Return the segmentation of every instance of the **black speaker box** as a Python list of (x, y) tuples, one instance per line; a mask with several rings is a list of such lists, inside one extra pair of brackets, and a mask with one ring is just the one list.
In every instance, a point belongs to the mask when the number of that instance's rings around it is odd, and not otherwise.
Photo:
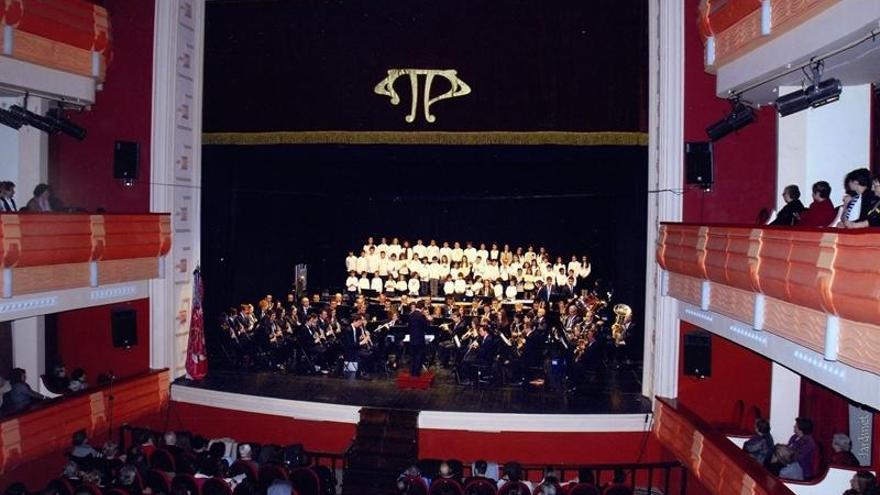
[(113, 346), (117, 348), (128, 348), (137, 345), (137, 334), (136, 311), (132, 309), (115, 309), (111, 311), (111, 325)]
[(127, 141), (116, 141), (114, 147), (114, 179), (127, 180), (132, 180), (137, 179), (139, 158), (139, 143)]
[(685, 144), (685, 167), (686, 183), (706, 186), (714, 183), (713, 162), (713, 150), (711, 142), (708, 141), (704, 142), (693, 142)]
[(692, 332), (684, 335), (684, 369), (685, 375), (703, 377), (707, 377), (711, 376), (711, 335), (707, 332)]

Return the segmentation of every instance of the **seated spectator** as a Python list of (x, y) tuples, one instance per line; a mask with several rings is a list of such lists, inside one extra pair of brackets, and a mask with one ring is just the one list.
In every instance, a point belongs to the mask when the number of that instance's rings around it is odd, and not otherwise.
[(774, 441), (770, 431), (770, 423), (765, 419), (759, 418), (755, 420), (755, 434), (746, 441), (742, 449), (761, 464), (766, 465), (769, 461), (774, 449)]
[(68, 480), (77, 481), (80, 479), (80, 471), (79, 466), (77, 462), (70, 460), (72, 461), (67, 462), (64, 467), (60, 477)]
[(472, 469), (472, 476), (465, 479), (464, 482), (466, 484), (471, 481), (475, 479), (484, 479), (489, 481), (494, 484), (497, 483), (497, 480), (487, 476), (488, 463), (484, 460), (478, 460), (474, 462)]
[(15, 184), (10, 181), (0, 182), (0, 212), (8, 212), (13, 213), (18, 211), (18, 208), (13, 198), (15, 191)]
[(769, 225), (786, 226), (791, 226), (796, 224), (799, 219), (800, 215), (805, 209), (800, 200), (800, 192), (797, 185), (789, 185), (785, 187), (782, 195), (786, 204), (778, 213), (775, 220)]
[(421, 479), (425, 481), (426, 486), (430, 486), (431, 479), (422, 475), (421, 471), (416, 465), (412, 465), (400, 474), (397, 481), (397, 488), (400, 493), (406, 493), (408, 488), (407, 484), (407, 480), (414, 479)]
[(72, 437), (72, 450), (70, 455), (74, 458), (78, 458), (80, 459), (89, 457), (100, 458), (101, 454), (88, 444), (88, 439), (85, 430), (77, 430)]
[(499, 489), (504, 486), (508, 482), (522, 482), (527, 486), (530, 492), (534, 489), (533, 484), (527, 480), (522, 480), (522, 472), (521, 465), (516, 462), (510, 462), (504, 465), (504, 475), (498, 481), (498, 487)]
[(595, 475), (591, 469), (582, 467), (578, 469), (578, 476), (574, 479), (567, 482), (567, 485), (572, 486), (583, 483), (588, 484), (595, 485)]
[(805, 479), (803, 470), (797, 459), (797, 453), (795, 449), (787, 445), (777, 444), (767, 469), (772, 473), (780, 478), (797, 481), (802, 481)]
[(873, 182), (871, 178), (871, 172), (867, 169), (863, 168), (852, 171), (848, 173), (845, 179), (845, 187), (849, 194), (845, 195), (841, 213), (841, 218), (838, 226), (845, 228), (855, 228), (867, 226), (863, 223), (868, 220), (869, 214), (874, 208), (877, 201), (877, 196), (871, 188)]
[(808, 209), (801, 214), (799, 225), (817, 227), (831, 226), (836, 216), (836, 211), (830, 199), (831, 188), (827, 181), (819, 181), (812, 185), (812, 196), (813, 200)]
[(133, 432), (134, 440), (141, 448), (143, 456), (147, 458), (155, 451), (156, 447), (150, 432), (144, 429), (138, 429)]
[(818, 449), (817, 445), (812, 436), (813, 424), (811, 420), (803, 417), (796, 418), (794, 429), (794, 433), (790, 438), (787, 445), (793, 449), (795, 453), (797, 461), (802, 469), (804, 479), (811, 479), (815, 474), (814, 470), (817, 463)]
[(877, 487), (876, 479), (875, 475), (868, 471), (860, 470), (854, 474), (854, 475), (851, 479), (851, 490), (858, 495), (875, 495)]
[(79, 392), (77, 391), (85, 390), (87, 386), (86, 381), (86, 374), (82, 368), (76, 368), (71, 374), (70, 381), (68, 387), (69, 390), (73, 392)]
[(130, 495), (141, 495), (141, 491), (140, 487), (136, 482), (138, 471), (136, 467), (130, 464), (126, 464), (119, 469), (116, 481), (113, 486), (126, 492)]
[(239, 460), (247, 462), (252, 464), (255, 468), (259, 467), (258, 463), (253, 459), (252, 448), (248, 443), (238, 444), (238, 452)]
[(54, 393), (63, 393), (69, 390), (70, 381), (64, 363), (59, 363), (54, 366), (50, 375), (46, 376), (46, 385), (48, 389)]
[(177, 444), (177, 437), (176, 432), (170, 431), (163, 434), (163, 443), (162, 447), (167, 450), (176, 458), (183, 451)]
[(26, 370), (19, 368), (14, 368), (11, 374), (11, 389), (8, 393), (8, 400), (13, 411), (20, 411), (25, 409), (30, 406), (33, 402), (46, 399), (46, 397), (32, 390), (30, 386), (26, 383)]
[(864, 218), (860, 218), (855, 221), (842, 222), (842, 226), (846, 228), (855, 228), (880, 227), (880, 177), (874, 177), (872, 181), (872, 192), (874, 196), (874, 200), (869, 210), (865, 213)]
[(267, 495), (290, 495), (292, 492), (292, 485), (289, 481), (281, 479), (275, 479), (272, 483), (267, 490)]
[(861, 465), (859, 461), (851, 451), (852, 445), (851, 439), (848, 435), (841, 433), (835, 433), (832, 438), (832, 445), (833, 453), (831, 459), (831, 464), (839, 466), (860, 467)]
[(126, 463), (137, 468), (138, 471), (142, 477), (148, 472), (150, 468), (148, 460), (143, 447), (140, 445), (133, 445), (128, 450), (126, 454)]
[(41, 182), (35, 188), (33, 192), (33, 197), (26, 203), (25, 210), (29, 212), (49, 212), (53, 211), (52, 206), (52, 190), (50, 186)]

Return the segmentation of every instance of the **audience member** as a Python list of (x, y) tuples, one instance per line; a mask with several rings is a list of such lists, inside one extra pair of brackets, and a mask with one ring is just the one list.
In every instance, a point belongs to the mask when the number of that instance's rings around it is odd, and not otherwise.
[(0, 411), (2, 411), (4, 404), (4, 398), (7, 394), (7, 393), (11, 391), (12, 387), (10, 382), (5, 379), (4, 377), (0, 376)]
[(72, 437), (72, 449), (70, 455), (74, 458), (81, 459), (89, 457), (100, 458), (101, 454), (88, 444), (88, 440), (86, 431), (81, 429), (75, 432)]
[(873, 495), (877, 493), (876, 490), (877, 487), (876, 478), (874, 474), (868, 471), (860, 470), (855, 473), (851, 479), (851, 488), (857, 495)]
[(812, 436), (813, 428), (813, 422), (808, 418), (800, 417), (796, 419), (793, 429), (794, 433), (790, 438), (787, 445), (793, 449), (798, 463), (801, 467), (804, 479), (811, 479), (815, 474), (815, 467), (817, 463), (818, 449), (817, 445)]
[(770, 425), (767, 419), (759, 418), (755, 420), (754, 428), (756, 433), (746, 441), (743, 448), (749, 455), (763, 465), (766, 465), (769, 461), (774, 449), (774, 440), (770, 432)]
[(846, 175), (845, 186), (849, 194), (844, 197), (844, 203), (839, 226), (846, 228), (856, 228), (859, 226), (868, 226), (861, 223), (868, 220), (868, 213), (874, 209), (878, 196), (871, 190), (872, 182), (871, 175), (868, 169), (863, 168), (852, 171)]
[(59, 362), (53, 366), (52, 371), (46, 378), (46, 386), (54, 393), (63, 393), (69, 390), (70, 381), (64, 363)]
[(843, 226), (847, 228), (855, 228), (880, 227), (880, 177), (874, 177), (872, 181), (872, 192), (875, 198), (873, 202), (864, 217), (857, 220), (843, 223)]
[(794, 448), (779, 443), (775, 448), (774, 452), (768, 465), (770, 472), (779, 477), (790, 480), (801, 481), (805, 479), (804, 472), (797, 458), (797, 452)]
[(10, 181), (0, 182), (0, 212), (9, 212), (13, 213), (18, 211), (18, 208), (13, 198), (15, 191), (15, 184)]
[(841, 433), (835, 433), (832, 438), (832, 447), (833, 451), (831, 459), (831, 464), (839, 466), (857, 467), (861, 466), (860, 462), (851, 451), (852, 445), (851, 439), (848, 435)]
[(836, 215), (836, 211), (830, 199), (831, 187), (826, 181), (819, 181), (812, 185), (812, 196), (813, 200), (808, 209), (800, 214), (800, 220), (799, 225), (817, 227), (826, 227), (832, 225)]
[(71, 374), (68, 389), (73, 392), (77, 392), (83, 390), (87, 388), (85, 371), (81, 368), (75, 368)]
[(488, 462), (482, 459), (474, 462), (472, 469), (472, 476), (464, 479), (464, 483), (466, 484), (475, 479), (484, 479), (493, 483), (497, 483), (497, 480), (487, 476)]
[(13, 411), (20, 411), (30, 406), (35, 401), (44, 400), (46, 397), (39, 393), (32, 390), (30, 386), (26, 383), (26, 370), (19, 368), (14, 368), (11, 374), (11, 388), (7, 396)]
[(507, 482), (520, 482), (524, 484), (528, 487), (529, 493), (533, 492), (534, 486), (530, 481), (522, 479), (522, 469), (520, 464), (516, 462), (509, 462), (504, 465), (504, 475), (498, 481), (498, 489), (502, 488)]
[(787, 185), (783, 191), (782, 195), (786, 204), (777, 214), (775, 220), (770, 223), (770, 225), (781, 226), (790, 226), (794, 225), (798, 222), (800, 215), (805, 209), (800, 199), (800, 191), (797, 185)]
[(26, 211), (31, 212), (49, 212), (53, 211), (52, 206), (52, 191), (51, 186), (40, 182), (35, 188), (33, 192), (33, 196), (27, 203), (25, 207)]

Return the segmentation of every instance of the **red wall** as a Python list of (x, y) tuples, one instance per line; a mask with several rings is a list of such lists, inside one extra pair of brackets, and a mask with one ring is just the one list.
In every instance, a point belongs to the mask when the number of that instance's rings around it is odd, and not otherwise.
[(742, 400), (745, 417), (742, 427), (751, 428), (749, 418), (755, 417), (749, 412), (756, 406), (765, 418), (769, 416), (771, 377), (771, 361), (749, 350), (723, 338), (711, 335), (711, 376), (703, 379), (684, 375), (684, 335), (698, 328), (682, 321), (681, 334), (679, 376), (679, 392), (678, 399), (703, 419), (712, 424), (739, 424), (738, 401)]
[[(231, 437), (237, 440), (280, 444), (302, 443), (306, 450), (333, 453), (343, 453), (349, 446), (355, 434), (355, 425), (335, 422), (307, 421), (273, 415), (243, 412), (184, 403), (174, 401), (171, 407), (169, 429), (192, 431), (210, 438)], [(148, 425), (159, 430), (164, 430), (164, 423), (159, 425)]]
[[(705, 193), (700, 190), (693, 190), (684, 195), (684, 222), (754, 222), (759, 210), (764, 207), (773, 208), (777, 194), (776, 179), (776, 117), (773, 109), (767, 108), (760, 111), (756, 122), (714, 143), (714, 161), (715, 183), (710, 192)], [(715, 96), (716, 77), (705, 72), (703, 65), (703, 47), (697, 31), (696, 23), (699, 0), (686, 0), (685, 21), (685, 89), (684, 134), (685, 142), (708, 140), (705, 131), (706, 127), (724, 117), (731, 110), (728, 102)]]
[[(76, 111), (67, 112), (69, 118), (89, 130), (86, 139), (80, 142), (64, 135), (53, 136), (50, 140), (49, 180), (59, 198), (68, 206), (89, 209), (103, 208), (109, 212), (149, 212), (150, 149), (152, 93), (152, 62), (154, 14), (154, 0), (107, 0), (102, 2), (110, 14), (113, 43), (113, 58), (108, 69), (103, 89), (97, 92), (96, 102), (90, 110), (80, 113)], [(139, 182), (133, 187), (127, 187), (113, 179), (113, 148), (115, 140), (127, 140), (140, 142)], [(30, 191), (21, 191), (27, 198)]]
[[(89, 308), (59, 313), (57, 325), (58, 331), (58, 353), (69, 371), (79, 367), (83, 368), (86, 372), (89, 383), (94, 383), (99, 374), (111, 371), (120, 378), (132, 375), (149, 369), (149, 299), (142, 299), (127, 303)], [(137, 311), (137, 328), (138, 344), (127, 350), (114, 348), (112, 344), (110, 313), (113, 308), (129, 308)]]

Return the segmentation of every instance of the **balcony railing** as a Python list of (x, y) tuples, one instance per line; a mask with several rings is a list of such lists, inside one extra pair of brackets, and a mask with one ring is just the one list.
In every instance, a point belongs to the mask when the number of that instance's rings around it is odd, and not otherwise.
[(658, 239), (657, 261), (667, 272), (664, 289), (672, 297), (751, 325), (754, 329), (767, 331), (822, 354), (829, 361), (837, 361), (875, 374), (880, 372), (880, 300), (880, 232), (873, 229), (851, 230), (762, 227), (739, 225), (703, 225), (666, 223), (662, 225)]
[(116, 283), (146, 280), (161, 277), (163, 258), (171, 249), (171, 222), (169, 214), (24, 214), (0, 214), (0, 267), (2, 274), (0, 281), (0, 295), (4, 298), (47, 291), (98, 286)]
[(161, 411), (167, 405), (169, 394), (169, 371), (165, 369), (150, 372), (124, 379), (109, 385), (105, 385), (42, 402), (14, 416), (0, 418), (0, 476), (20, 465), (70, 447), (72, 434), (82, 428), (91, 437), (106, 434), (110, 419), (117, 425), (134, 422)]

